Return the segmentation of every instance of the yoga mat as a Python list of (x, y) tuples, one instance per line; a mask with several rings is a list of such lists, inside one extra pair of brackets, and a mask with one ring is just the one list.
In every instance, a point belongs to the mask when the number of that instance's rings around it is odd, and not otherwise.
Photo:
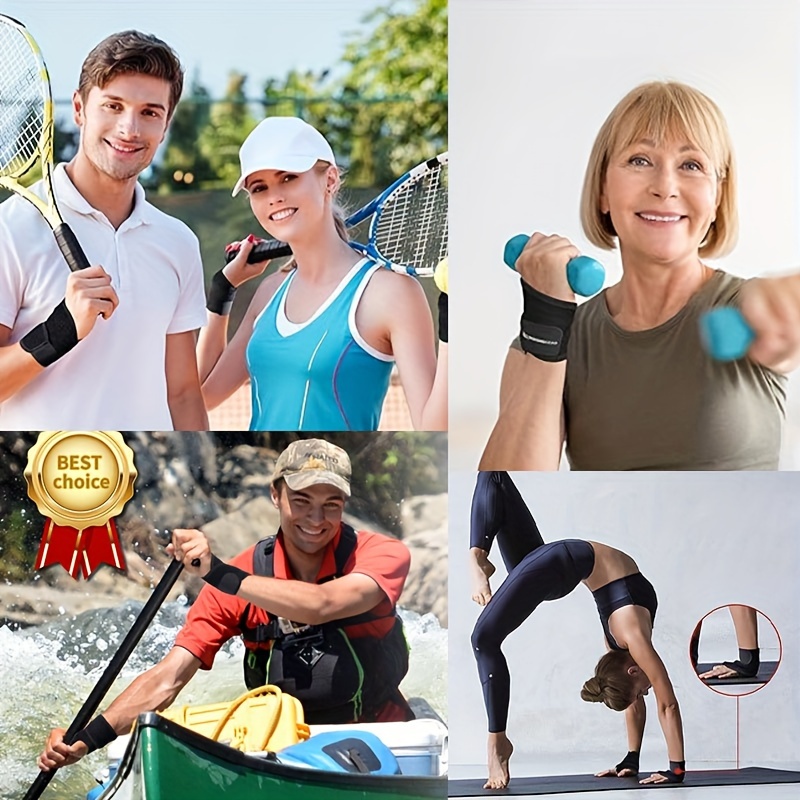
[[(703, 683), (710, 685), (724, 685), (765, 684), (770, 680), (777, 670), (779, 662), (773, 661), (761, 662), (757, 675), (751, 678), (745, 677), (717, 678), (703, 679)], [(715, 663), (698, 663), (695, 669), (698, 675), (714, 668)]]
[(512, 777), (508, 788), (497, 790), (483, 790), (484, 779), (448, 780), (448, 798), (500, 795), (537, 795), (561, 793), (629, 789), (659, 789), (689, 786), (748, 785), (783, 783), (800, 783), (800, 772), (753, 767), (736, 770), (696, 770), (687, 771), (683, 784), (640, 785), (637, 781), (657, 770), (641, 771), (640, 778), (598, 778), (593, 775), (575, 775), (520, 777)]

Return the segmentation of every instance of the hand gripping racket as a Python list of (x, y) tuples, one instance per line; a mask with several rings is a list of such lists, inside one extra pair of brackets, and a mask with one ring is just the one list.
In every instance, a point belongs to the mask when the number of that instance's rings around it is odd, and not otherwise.
[[(567, 277), (570, 287), (576, 294), (587, 297), (595, 294), (602, 288), (605, 278), (605, 269), (599, 262), (587, 256), (579, 256), (570, 260), (567, 264)], [(516, 262), (530, 237), (522, 233), (508, 240), (504, 249), (504, 262), (512, 269), (516, 270)]]
[[(347, 228), (352, 228), (371, 217), (367, 243), (348, 242), (353, 249), (391, 270), (416, 276), (431, 276), (438, 263), (448, 254), (448, 192), (447, 177), (448, 153), (443, 153), (418, 165), (397, 180), (377, 197), (346, 219)], [(290, 246), (277, 240), (270, 240), (256, 245), (248, 256), (248, 264), (292, 254)], [(228, 263), (236, 254), (235, 250), (226, 254)]]
[[(48, 72), (40, 51), (35, 41), (22, 24), (7, 16), (0, 15), (0, 185), (24, 198), (36, 207), (53, 231), (60, 250), (72, 271), (91, 266), (73, 232), (62, 219), (56, 204), (52, 182), (53, 156), (53, 106)], [(30, 172), (37, 163), (41, 164), (44, 197), (39, 197), (19, 181)]]

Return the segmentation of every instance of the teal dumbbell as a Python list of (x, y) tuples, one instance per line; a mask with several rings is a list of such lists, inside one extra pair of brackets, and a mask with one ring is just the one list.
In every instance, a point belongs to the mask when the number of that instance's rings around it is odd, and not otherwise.
[(737, 360), (745, 356), (756, 335), (737, 308), (729, 307), (721, 307), (708, 312), (702, 316), (700, 323), (701, 337), (704, 347), (713, 358), (720, 361), (730, 361)]
[[(579, 256), (570, 260), (567, 265), (567, 279), (571, 288), (576, 294), (587, 297), (595, 294), (602, 289), (605, 278), (605, 269), (598, 261), (587, 256)], [(504, 261), (511, 269), (516, 269), (516, 262), (530, 237), (524, 234), (520, 234), (509, 239), (505, 246), (504, 253)]]

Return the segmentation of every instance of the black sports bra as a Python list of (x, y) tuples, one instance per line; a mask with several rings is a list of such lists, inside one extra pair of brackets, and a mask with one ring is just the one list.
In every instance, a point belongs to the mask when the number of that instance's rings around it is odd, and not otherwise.
[(641, 606), (648, 610), (651, 616), (651, 622), (654, 622), (658, 602), (655, 590), (651, 583), (640, 573), (636, 573), (614, 580), (594, 591), (593, 595), (597, 606), (601, 622), (609, 646), (614, 650), (622, 650), (626, 649), (619, 646), (610, 632), (608, 620), (612, 613), (620, 608), (631, 605)]

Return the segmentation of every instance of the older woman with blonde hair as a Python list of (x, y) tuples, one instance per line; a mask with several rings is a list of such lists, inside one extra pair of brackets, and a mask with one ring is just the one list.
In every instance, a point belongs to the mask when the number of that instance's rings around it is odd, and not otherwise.
[[(488, 777), (484, 789), (505, 788), (509, 782), (509, 762), (514, 748), (506, 733), (510, 696), (510, 673), (500, 646), (508, 635), (519, 627), (542, 602), (562, 598), (583, 582), (595, 599), (608, 650), (598, 663), (594, 676), (586, 682), (580, 696), (588, 702), (603, 702), (611, 709), (625, 712), (629, 752), (615, 768), (598, 773), (599, 776), (637, 776), (645, 722), (644, 696), (653, 688), (669, 757), (669, 769), (650, 775), (640, 783), (682, 782), (685, 769), (682, 724), (678, 703), (666, 668), (652, 644), (652, 631), (657, 605), (656, 591), (628, 554), (599, 542), (570, 539), (545, 544), (531, 514), (506, 472), (479, 472), (472, 507), (470, 558), (473, 582), (473, 599), (485, 607), (478, 620), (471, 639), (482, 685), (488, 720)], [(487, 557), (496, 538), (509, 574), (494, 595), (488, 583), (495, 569)]]
[[(730, 253), (737, 239), (736, 164), (727, 125), (717, 105), (700, 91), (679, 82), (652, 82), (636, 87), (617, 104), (599, 131), (588, 162), (581, 202), (581, 222), (589, 242), (603, 249), (619, 248), (623, 272), (621, 280), (577, 308), (564, 265), (580, 251), (564, 236), (534, 233), (517, 261), (525, 298), (522, 326), (547, 333), (546, 339), (560, 342), (557, 354), (543, 353), (533, 337), (515, 341), (507, 357), (501, 385), (500, 413), (481, 460), (481, 469), (558, 469), (563, 445), (572, 469), (777, 469), (785, 402), (785, 374), (800, 361), (800, 276), (744, 280), (709, 266), (705, 260)], [(756, 336), (746, 358), (730, 363), (715, 362), (702, 350), (699, 329), (701, 315), (715, 307), (737, 306)]]

